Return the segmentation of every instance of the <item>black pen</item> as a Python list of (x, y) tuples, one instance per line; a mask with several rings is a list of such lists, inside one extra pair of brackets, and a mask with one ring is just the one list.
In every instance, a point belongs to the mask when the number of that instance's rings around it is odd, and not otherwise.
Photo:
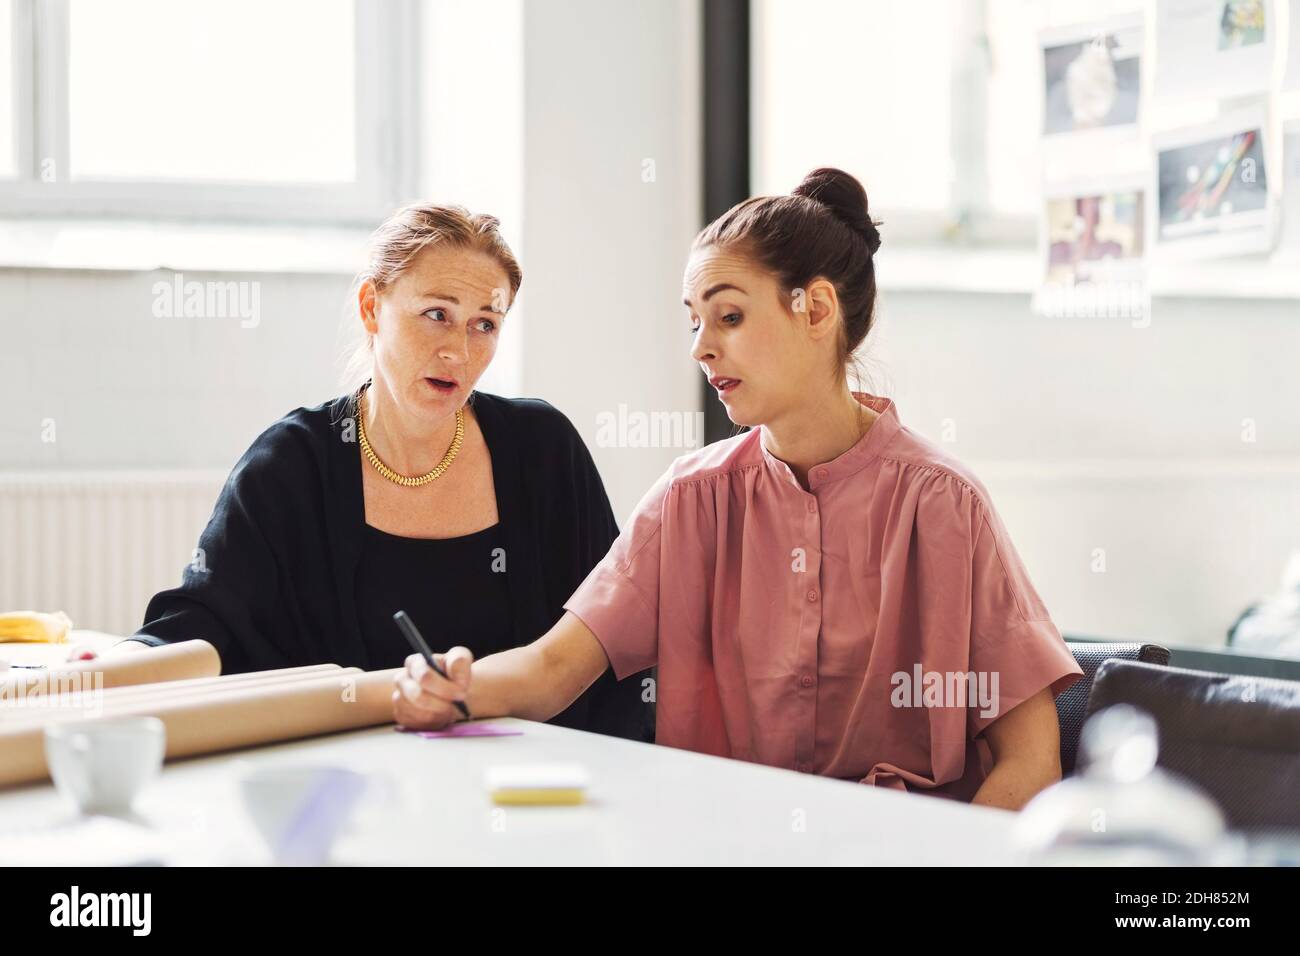
[[(450, 680), (446, 672), (436, 662), (432, 652), (414, 623), (405, 611), (400, 610), (393, 615), (393, 620), (411, 645), (412, 649), (421, 654), (432, 669), (444, 679)], [(453, 702), (463, 716), (467, 719), (472, 719), (470, 714), (464, 702), (458, 700)]]

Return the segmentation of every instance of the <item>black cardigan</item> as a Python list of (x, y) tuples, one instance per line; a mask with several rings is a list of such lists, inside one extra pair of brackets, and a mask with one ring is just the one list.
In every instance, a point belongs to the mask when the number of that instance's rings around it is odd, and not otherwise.
[[(146, 609), (145, 622), (133, 638), (153, 645), (201, 637), (217, 647), (226, 674), (329, 662), (372, 670), (361, 633), (354, 591), (365, 519), (360, 456), (351, 394), (312, 408), (297, 408), (262, 433), (238, 462), (226, 482), (180, 586), (155, 595)], [(619, 533), (603, 485), (586, 446), (569, 420), (549, 403), (534, 399), (509, 399), (476, 391), (470, 399), (491, 456), (498, 511), (505, 536), (511, 594), (513, 643), (524, 646), (544, 633), (562, 616), (564, 604)], [(611, 669), (552, 723), (641, 740), (653, 740), (654, 704), (643, 702), (639, 675), (617, 682)], [(435, 650), (442, 650), (434, 621), (424, 627)]]

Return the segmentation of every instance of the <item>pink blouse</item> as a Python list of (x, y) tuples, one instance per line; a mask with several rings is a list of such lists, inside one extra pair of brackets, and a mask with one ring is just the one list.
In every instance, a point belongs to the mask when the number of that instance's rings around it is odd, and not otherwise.
[(657, 743), (896, 789), (918, 789), (969, 801), (992, 766), (982, 731), (996, 719), (1047, 686), (1058, 695), (1082, 674), (1036, 591), (983, 485), (968, 469), (930, 441), (901, 424), (893, 401), (859, 392), (855, 396), (880, 414), (859, 442), (835, 459), (811, 469), (805, 492), (788, 466), (764, 449), (758, 428), (682, 457), (651, 488), (609, 552), (564, 606), (596, 633), (619, 679), (657, 664)]

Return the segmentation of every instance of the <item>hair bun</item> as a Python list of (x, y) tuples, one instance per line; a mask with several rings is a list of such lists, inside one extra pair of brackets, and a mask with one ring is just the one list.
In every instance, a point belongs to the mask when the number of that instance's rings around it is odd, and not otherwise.
[(878, 229), (879, 223), (873, 221), (868, 212), (868, 199), (864, 188), (857, 178), (839, 168), (821, 167), (807, 174), (802, 181), (793, 191), (793, 195), (809, 198), (827, 207), (833, 215), (863, 237), (873, 256), (882, 243)]

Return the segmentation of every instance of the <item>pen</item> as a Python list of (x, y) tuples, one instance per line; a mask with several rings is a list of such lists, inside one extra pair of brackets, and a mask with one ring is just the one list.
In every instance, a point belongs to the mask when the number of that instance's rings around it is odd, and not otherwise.
[[(405, 611), (400, 610), (393, 615), (394, 621), (414, 650), (422, 655), (430, 667), (443, 678), (450, 680), (446, 672), (436, 663), (432, 652), (414, 623)], [(466, 719), (472, 718), (464, 702), (454, 701), (455, 706)]]

